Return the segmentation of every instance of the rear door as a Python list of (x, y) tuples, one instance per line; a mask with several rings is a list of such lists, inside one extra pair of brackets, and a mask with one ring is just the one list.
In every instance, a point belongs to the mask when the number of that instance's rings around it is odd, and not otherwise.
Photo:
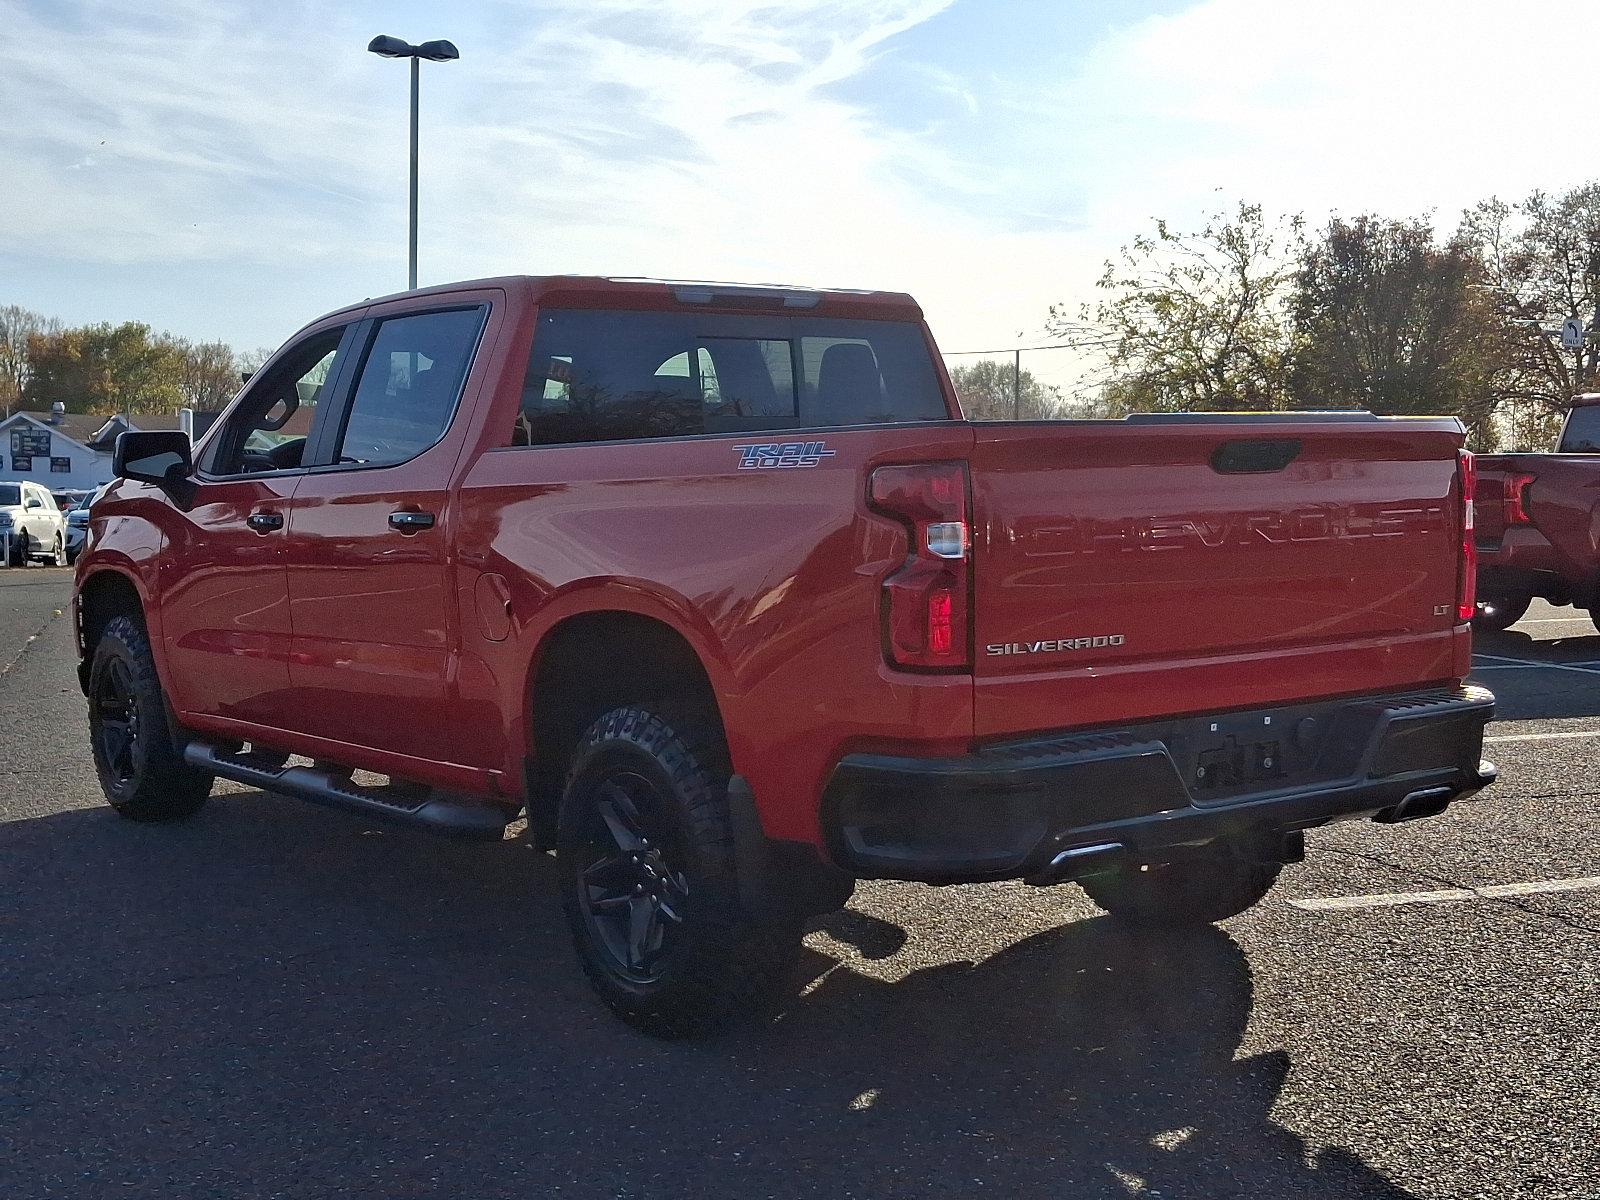
[(1442, 420), (1381, 421), (1361, 416), (1279, 421), (1224, 417), (978, 427), (973, 454), (976, 718), (978, 736), (1099, 724), (1409, 685), (1450, 676), (1460, 533), (1454, 492), (1460, 432)]
[(458, 634), (450, 584), (450, 483), (470, 417), (469, 373), (500, 292), (489, 291), (409, 301), (374, 312), (358, 331), (353, 383), (313, 452), (312, 466), (295, 495), (291, 521), (288, 589), (294, 634), (291, 674), (294, 699), (288, 710), (295, 729), (330, 741), (378, 749), (434, 762), (461, 763), (463, 710), (452, 702)]

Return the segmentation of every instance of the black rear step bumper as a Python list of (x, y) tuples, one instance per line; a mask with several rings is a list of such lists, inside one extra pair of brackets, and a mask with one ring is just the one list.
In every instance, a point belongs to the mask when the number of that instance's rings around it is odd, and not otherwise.
[(1431, 816), (1493, 782), (1497, 769), (1481, 760), (1484, 727), (1493, 714), (1494, 696), (1478, 686), (1460, 686), (1156, 722), (1112, 731), (1063, 735), (991, 746), (962, 757), (934, 759), (861, 754), (841, 759), (824, 793), (824, 821), (834, 862), (858, 877), (951, 883), (1018, 878), (1049, 884), (1107, 869), (1119, 862), (1158, 862), (1219, 839), (1271, 857), (1290, 857), (1297, 832), (1336, 820), (1367, 816), (1384, 823)]

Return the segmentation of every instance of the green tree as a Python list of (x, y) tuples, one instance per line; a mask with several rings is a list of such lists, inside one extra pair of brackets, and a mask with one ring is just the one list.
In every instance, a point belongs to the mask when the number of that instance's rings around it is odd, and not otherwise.
[(59, 400), (69, 412), (110, 413), (124, 411), (132, 413), (171, 412), (182, 405), (183, 352), (170, 341), (153, 337), (149, 325), (128, 321), (120, 325), (100, 324), (31, 335), (28, 340), (29, 378), (24, 387), (24, 398), (30, 407), (43, 410)]
[(1364, 214), (1351, 220), (1333, 219), (1305, 250), (1297, 278), (1294, 313), (1299, 342), (1291, 380), (1296, 403), (1303, 407), (1359, 407), (1386, 414), (1453, 414), (1473, 429), (1478, 445), (1492, 444), (1496, 378), (1502, 370), (1502, 326), (1494, 306), (1479, 287), (1481, 267), (1471, 239), (1458, 234), (1440, 245), (1427, 219), (1394, 220)]
[(974, 420), (1036, 420), (1059, 418), (1062, 414), (1062, 402), (1058, 389), (1042, 383), (1025, 367), (1020, 374), (1020, 388), (1015, 387), (1019, 379), (1013, 362), (984, 359), (951, 368), (950, 377), (966, 416)]
[(1157, 410), (1261, 410), (1287, 407), (1294, 334), (1291, 309), (1296, 255), (1302, 239), (1300, 217), (1270, 221), (1258, 205), (1240, 204), (1234, 213), (1213, 215), (1197, 232), (1181, 232), (1158, 220), (1154, 234), (1139, 236), (1108, 264), (1097, 286), (1109, 295), (1097, 305), (1085, 305), (1074, 320), (1061, 305), (1051, 307), (1048, 327), (1053, 334), (1105, 354), (1105, 369), (1089, 382), (1098, 404), (1134, 402)]

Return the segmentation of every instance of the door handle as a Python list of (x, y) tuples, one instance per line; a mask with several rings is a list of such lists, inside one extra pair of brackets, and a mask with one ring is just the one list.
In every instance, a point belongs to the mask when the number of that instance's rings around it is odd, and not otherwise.
[(273, 531), (283, 528), (284, 518), (280, 513), (268, 511), (253, 512), (247, 519), (246, 524), (252, 529), (260, 533)]
[(390, 514), (388, 518), (389, 525), (400, 532), (409, 534), (433, 527), (435, 523), (434, 513), (414, 511), (397, 511)]

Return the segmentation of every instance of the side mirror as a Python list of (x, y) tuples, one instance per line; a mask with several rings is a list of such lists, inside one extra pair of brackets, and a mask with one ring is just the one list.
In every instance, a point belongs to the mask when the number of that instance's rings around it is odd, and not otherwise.
[(113, 473), (119, 477), (171, 488), (181, 484), (193, 473), (190, 438), (181, 431), (125, 431), (118, 436), (113, 456)]

